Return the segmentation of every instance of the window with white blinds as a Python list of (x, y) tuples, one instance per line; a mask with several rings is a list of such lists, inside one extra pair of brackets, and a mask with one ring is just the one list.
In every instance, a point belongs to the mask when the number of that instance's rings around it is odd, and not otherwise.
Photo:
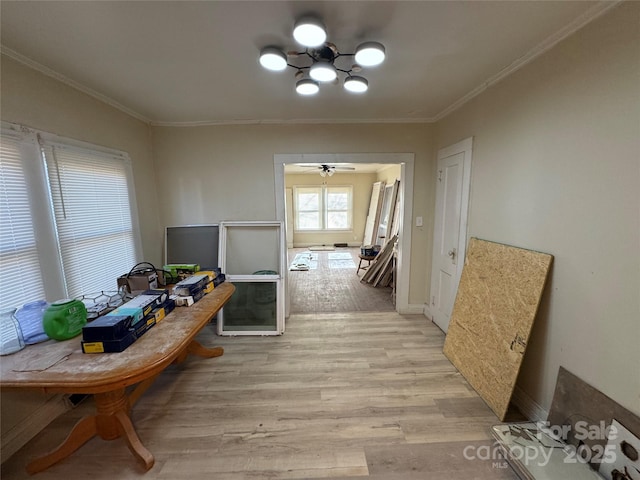
[(117, 289), (117, 277), (128, 272), (141, 256), (131, 165), (127, 154), (2, 122), (0, 142), (0, 309), (17, 307), (32, 300), (53, 301)]
[(37, 148), (17, 136), (3, 133), (0, 139), (0, 281), (0, 310), (4, 310), (27, 302), (45, 298), (44, 285), (35, 234), (27, 180), (25, 176), (24, 162), (28, 160), (25, 156), (37, 154)]
[(129, 271), (136, 262), (136, 246), (129, 189), (130, 167), (126, 158), (57, 143), (44, 142), (43, 146), (60, 254), (68, 296), (73, 297), (92, 292), (115, 289), (117, 277)]

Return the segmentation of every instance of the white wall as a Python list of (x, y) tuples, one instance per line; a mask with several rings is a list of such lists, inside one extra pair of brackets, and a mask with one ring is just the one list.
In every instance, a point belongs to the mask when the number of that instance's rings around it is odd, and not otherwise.
[(400, 165), (390, 165), (376, 173), (376, 181), (380, 181), (385, 182), (386, 185), (392, 184), (397, 180), (401, 180), (401, 169)]
[(436, 124), (437, 150), (469, 136), (474, 136), (469, 235), (549, 253), (555, 257), (550, 281), (534, 328), (517, 385), (545, 411), (550, 407), (559, 366), (563, 366), (632, 411), (640, 415), (640, 160), (640, 3), (628, 1), (594, 22)]
[[(148, 126), (141, 122), (78, 91), (22, 65), (2, 54), (1, 75), (2, 120), (16, 123), (71, 138), (129, 152), (132, 162), (144, 255), (153, 260), (159, 260), (161, 252), (161, 232), (155, 207), (157, 200), (155, 180)], [(40, 394), (3, 391), (1, 395), (1, 426), (3, 442), (5, 438), (21, 438), (20, 426), (38, 409), (47, 408), (59, 413), (60, 406), (52, 406), (56, 399)], [(13, 451), (2, 451), (3, 459)], [(38, 425), (33, 425), (37, 433)], [(54, 418), (44, 419), (50, 421)]]
[[(433, 216), (434, 185), (430, 179), (435, 168), (431, 142), (432, 126), (424, 124), (334, 124), (330, 125), (237, 125), (175, 128), (169, 127), (153, 127), (153, 148), (161, 193), (159, 203), (160, 220), (162, 225), (213, 223), (223, 220), (272, 220), (276, 218), (275, 203), (274, 154), (353, 153), (415, 153), (415, 184), (413, 202), (414, 215), (420, 215), (429, 221)], [(431, 235), (429, 229), (412, 227), (412, 240), (409, 304), (424, 304), (426, 296), (426, 287), (430, 270)]]

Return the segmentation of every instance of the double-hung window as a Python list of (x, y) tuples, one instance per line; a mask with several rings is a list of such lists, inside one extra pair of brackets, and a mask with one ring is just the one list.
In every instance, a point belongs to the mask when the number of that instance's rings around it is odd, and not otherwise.
[(129, 271), (141, 256), (131, 167), (128, 154), (50, 135), (3, 125), (0, 155), (0, 205), (2, 217), (2, 228), (0, 236), (0, 274), (1, 308), (15, 307), (32, 300), (41, 299), (52, 301), (105, 291), (117, 290), (116, 278)]
[(345, 230), (352, 230), (352, 186), (329, 186), (323, 185), (321, 186), (295, 186), (294, 188), (295, 230), (300, 231)]

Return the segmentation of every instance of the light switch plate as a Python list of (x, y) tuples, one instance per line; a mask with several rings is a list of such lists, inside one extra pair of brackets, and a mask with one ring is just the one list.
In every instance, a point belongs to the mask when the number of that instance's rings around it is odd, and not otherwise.
[(416, 219), (416, 226), (419, 227), (423, 226), (423, 217), (421, 216), (417, 216)]

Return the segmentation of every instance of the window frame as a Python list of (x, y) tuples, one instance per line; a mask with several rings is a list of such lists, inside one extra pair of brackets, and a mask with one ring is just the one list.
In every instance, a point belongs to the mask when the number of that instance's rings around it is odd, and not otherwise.
[[(293, 203), (294, 231), (297, 233), (338, 232), (349, 232), (353, 231), (353, 185), (295, 185), (293, 188)], [(319, 191), (319, 209), (317, 210), (319, 214), (319, 228), (300, 228), (298, 192), (303, 190), (309, 191), (314, 190)], [(330, 210), (328, 206), (328, 195), (334, 190), (347, 190), (347, 210)], [(348, 227), (344, 228), (327, 228), (329, 212), (346, 212), (347, 216)], [(304, 210), (305, 212), (310, 211), (317, 211), (315, 210)]]

